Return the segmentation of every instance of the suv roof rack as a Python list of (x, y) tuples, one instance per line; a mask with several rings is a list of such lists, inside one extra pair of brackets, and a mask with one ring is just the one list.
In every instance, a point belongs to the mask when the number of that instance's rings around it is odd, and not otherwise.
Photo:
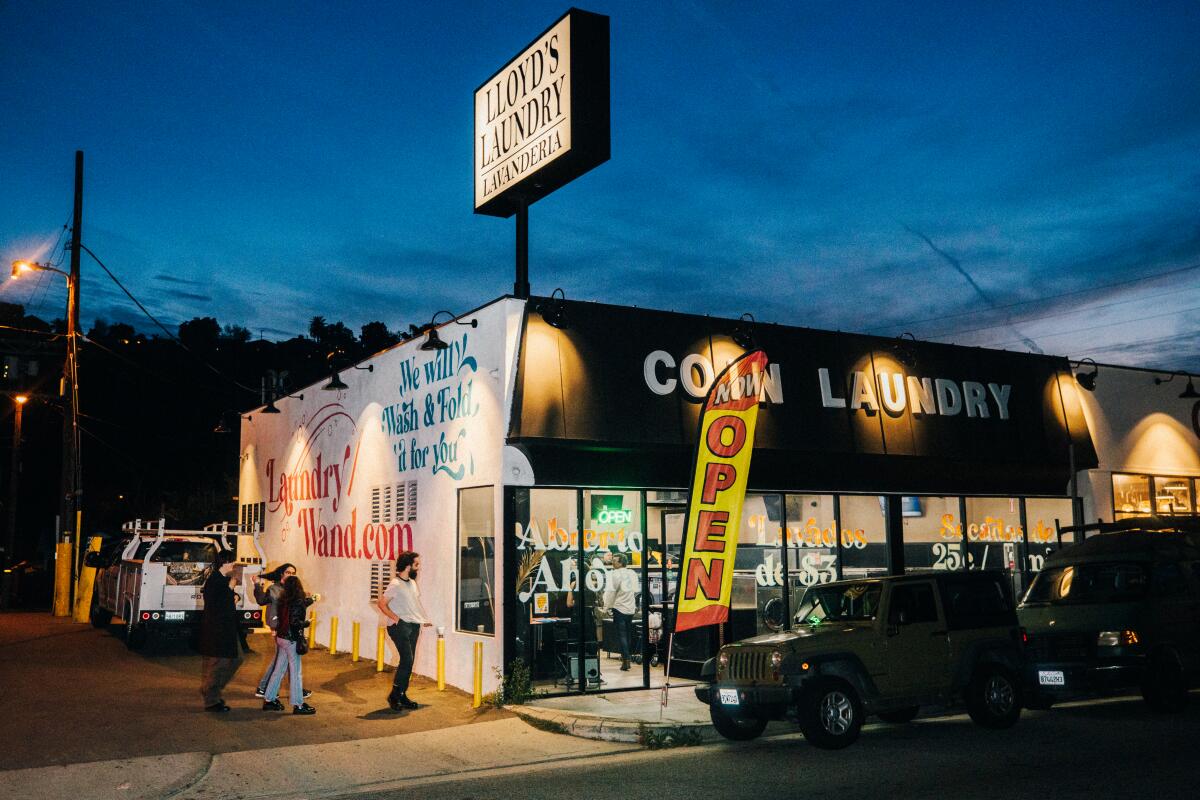
[(1076, 526), (1065, 526), (1060, 529), (1062, 534), (1079, 533), (1085, 538), (1091, 533), (1108, 534), (1135, 531), (1158, 532), (1200, 533), (1200, 515), (1184, 515), (1157, 516), (1151, 515), (1132, 517), (1111, 522), (1099, 521)]

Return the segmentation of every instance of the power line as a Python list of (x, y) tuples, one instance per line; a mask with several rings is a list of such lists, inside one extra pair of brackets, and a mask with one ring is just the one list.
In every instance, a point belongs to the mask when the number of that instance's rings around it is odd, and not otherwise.
[[(1001, 310), (1084, 294), (1163, 278), (1189, 271), (1200, 269), (1200, 262), (1191, 265), (1122, 281), (1094, 286), (1007, 304), (995, 306), (991, 310)], [(946, 314), (889, 324), (869, 329), (867, 333), (876, 333), (896, 328), (918, 325), (929, 322), (952, 319), (979, 313), (978, 309)]]
[[(66, 254), (65, 237), (71, 221), (71, 214), (69, 213), (66, 221), (61, 227), (56, 241), (50, 252), (50, 257), (46, 260), (54, 267), (59, 267)], [(41, 312), (46, 289), (51, 283), (49, 274), (41, 270), (38, 275), (38, 280), (34, 288), (30, 293), (29, 304), (32, 310)]]
[[(1191, 312), (1200, 311), (1200, 306), (1136, 318), (1081, 328), (1039, 335), (1039, 338), (1051, 338), (1090, 331), (1170, 316)], [(990, 345), (987, 346), (999, 348), (1009, 345), (1023, 343), (1023, 340), (1014, 340)]]
[(66, 335), (47, 331), (41, 331), (34, 329), (20, 327), (16, 326), (0, 325), (0, 329), (20, 332), (30, 334), (45, 336), (51, 340), (61, 338)]
[[(1135, 302), (1140, 302), (1160, 297), (1177, 295), (1183, 292), (1198, 290), (1200, 286), (1175, 289), (1164, 292), (1125, 299), (1106, 304), (1085, 306), (1069, 311), (1054, 312), (1035, 316), (1022, 317), (1021, 322), (1034, 321), (1048, 319), (1104, 309)], [(997, 324), (964, 329), (952, 329), (941, 332), (923, 334), (923, 338), (931, 338), (953, 336), (1005, 327), (1009, 327), (1009, 323), (999, 323)]]
[(257, 395), (259, 391), (246, 386), (235, 379), (225, 374), (200, 356), (185, 344), (172, 332), (168, 329), (153, 315), (146, 308), (120, 281), (107, 267), (91, 249), (81, 243), (80, 248), (87, 252), (131, 301), (160, 329), (172, 340), (215, 374), (230, 382), (235, 386), (251, 394)]
[[(1200, 331), (1191, 331), (1184, 333), (1138, 340), (1116, 344), (1094, 350), (1088, 352), (1107, 352), (1115, 350), (1131, 348), (1146, 345), (1159, 344), (1191, 338), (1200, 338)], [(1160, 370), (1165, 373), (1168, 370)]]

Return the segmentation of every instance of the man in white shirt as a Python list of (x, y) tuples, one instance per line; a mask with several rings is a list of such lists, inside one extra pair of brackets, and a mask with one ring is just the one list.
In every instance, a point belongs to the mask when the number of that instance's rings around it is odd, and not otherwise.
[(394, 711), (418, 709), (418, 704), (407, 697), (407, 690), (415, 658), (415, 649), (421, 627), (431, 625), (420, 598), (416, 581), (420, 565), (419, 554), (406, 550), (397, 557), (395, 568), (395, 577), (377, 603), (377, 607), (389, 622), (387, 630), (399, 654), (399, 662), (394, 678), (392, 690), (388, 697), (388, 705)]
[(614, 569), (608, 575), (607, 585), (603, 595), (602, 602), (604, 607), (612, 610), (613, 621), (617, 634), (622, 661), (621, 670), (626, 671), (630, 670), (630, 650), (632, 635), (632, 619), (637, 610), (637, 602), (641, 587), (636, 573), (627, 567), (626, 556), (617, 552), (612, 559)]

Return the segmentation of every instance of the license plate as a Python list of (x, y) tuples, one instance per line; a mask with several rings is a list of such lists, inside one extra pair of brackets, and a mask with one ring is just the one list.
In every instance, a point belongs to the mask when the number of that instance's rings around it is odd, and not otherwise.
[(1048, 686), (1065, 686), (1065, 681), (1064, 671), (1056, 670), (1050, 671), (1046, 670), (1042, 670), (1038, 672), (1039, 685)]
[(719, 692), (721, 705), (739, 705), (738, 693), (736, 689), (720, 689)]
[(185, 611), (165, 611), (164, 616), (166, 621), (181, 621), (185, 619)]

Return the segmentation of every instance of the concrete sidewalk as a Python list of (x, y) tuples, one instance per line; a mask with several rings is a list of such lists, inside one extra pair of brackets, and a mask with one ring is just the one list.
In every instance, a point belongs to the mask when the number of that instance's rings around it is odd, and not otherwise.
[[(697, 736), (703, 741), (715, 741), (721, 739), (710, 723), (709, 708), (695, 697), (693, 685), (672, 685), (666, 707), (662, 706), (663, 689), (627, 691), (538, 699), (524, 705), (505, 707), (534, 726), (583, 738), (613, 742), (644, 743), (647, 734), (662, 736), (681, 733), (690, 737)], [(790, 731), (792, 727), (781, 723), (771, 723), (782, 732)]]
[(515, 718), (471, 725), (469, 732), (454, 728), (378, 738), (223, 753), (189, 753), (6, 771), (0, 773), (0, 797), (16, 800), (60, 800), (65, 797), (92, 800), (213, 800), (217, 798), (310, 798), (329, 797), (412, 786), (412, 782), (507, 768), (528, 766), (636, 750), (637, 746), (581, 740), (533, 728)]

